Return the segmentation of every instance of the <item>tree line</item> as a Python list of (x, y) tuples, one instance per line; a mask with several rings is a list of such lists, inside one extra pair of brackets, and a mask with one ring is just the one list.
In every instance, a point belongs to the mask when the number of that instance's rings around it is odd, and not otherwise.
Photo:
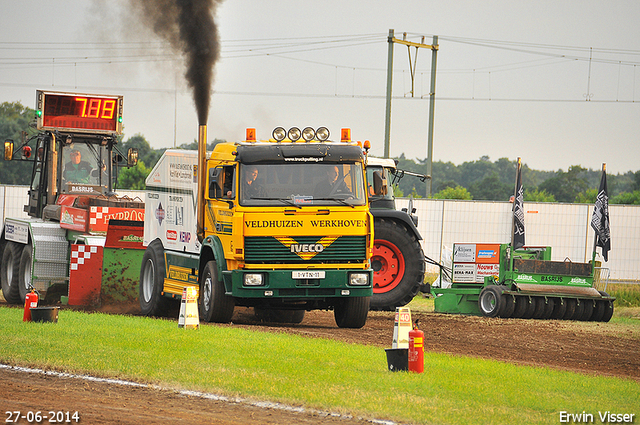
[[(432, 197), (438, 199), (454, 199), (506, 201), (514, 194), (517, 160), (502, 158), (492, 162), (488, 156), (483, 156), (477, 160), (456, 165), (450, 162), (437, 161), (432, 164)], [(601, 170), (587, 169), (579, 165), (571, 165), (566, 172), (562, 169), (555, 171), (540, 171), (529, 168), (525, 163), (521, 167), (525, 201), (538, 202), (592, 203), (596, 198), (601, 177)], [(611, 204), (640, 204), (640, 171), (630, 171), (622, 174), (607, 175), (608, 193)], [(401, 179), (396, 192), (396, 196), (426, 197), (426, 183), (409, 176)], [(399, 169), (426, 174), (427, 159), (415, 161), (402, 156), (397, 159)]]
[[(432, 197), (439, 199), (454, 199), (507, 201), (514, 192), (517, 162), (505, 157), (492, 162), (487, 155), (476, 160), (456, 165), (450, 162), (437, 161), (432, 164)], [(542, 202), (594, 203), (601, 176), (601, 170), (586, 169), (578, 165), (571, 165), (568, 170), (546, 171), (533, 170), (523, 163), (522, 176), (526, 202)], [(115, 187), (121, 189), (145, 189), (145, 180), (165, 149), (153, 149), (143, 135), (136, 134), (128, 138), (120, 136), (118, 147), (123, 154), (130, 148), (138, 149), (139, 165), (128, 169), (119, 169)], [(5, 102), (0, 105), (0, 136), (3, 140), (10, 139), (19, 144), (23, 138), (36, 134), (35, 123), (35, 111), (16, 102)], [(640, 204), (640, 171), (607, 176), (610, 204)], [(20, 161), (0, 161), (0, 184), (11, 185), (29, 185), (32, 168)], [(426, 182), (411, 176), (406, 176), (399, 181), (395, 191), (396, 196), (426, 197)], [(403, 154), (396, 158), (398, 169), (426, 175), (427, 161), (407, 159)], [(179, 149), (197, 150), (197, 140), (180, 145)], [(209, 151), (216, 145), (224, 140), (216, 139), (206, 145)]]

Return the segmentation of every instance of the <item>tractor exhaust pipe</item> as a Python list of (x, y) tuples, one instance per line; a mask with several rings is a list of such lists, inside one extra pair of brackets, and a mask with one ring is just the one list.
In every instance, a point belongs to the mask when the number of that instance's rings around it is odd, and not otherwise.
[(201, 244), (204, 239), (204, 212), (205, 210), (204, 205), (205, 201), (204, 196), (206, 184), (206, 151), (207, 129), (207, 125), (200, 125), (198, 133), (198, 158), (196, 176), (197, 174), (197, 236)]

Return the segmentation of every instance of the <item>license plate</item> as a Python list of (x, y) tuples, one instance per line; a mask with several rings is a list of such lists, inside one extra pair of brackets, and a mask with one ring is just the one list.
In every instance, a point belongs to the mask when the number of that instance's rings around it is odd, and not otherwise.
[(325, 271), (292, 271), (292, 278), (295, 279), (324, 279), (325, 277)]

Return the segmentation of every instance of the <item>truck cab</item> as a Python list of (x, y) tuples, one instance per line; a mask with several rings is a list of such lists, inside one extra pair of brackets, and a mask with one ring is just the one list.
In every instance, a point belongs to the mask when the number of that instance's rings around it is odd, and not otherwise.
[[(249, 136), (243, 142), (217, 144), (206, 162), (207, 184), (203, 196), (204, 209), (203, 240), (197, 240), (193, 217), (195, 200), (195, 178), (192, 172), (196, 155), (192, 153), (189, 159), (178, 151), (167, 152), (147, 181), (147, 216), (157, 218), (145, 222), (145, 242), (148, 246), (141, 272), (141, 309), (148, 314), (157, 314), (162, 309), (163, 297), (181, 297), (184, 287), (198, 286), (201, 319), (223, 323), (230, 320), (235, 305), (281, 314), (288, 311), (301, 312), (316, 309), (333, 309), (338, 327), (361, 327), (365, 324), (372, 292), (372, 272), (370, 265), (373, 224), (368, 208), (364, 172), (364, 157), (361, 146), (343, 138), (340, 142), (317, 140), (317, 130), (309, 141), (279, 138), (284, 129), (276, 129), (272, 140), (257, 141)], [(181, 174), (186, 179), (183, 185), (170, 182)], [(158, 277), (151, 272), (159, 269), (164, 272)], [(162, 224), (157, 217), (165, 214)], [(184, 219), (177, 219), (184, 210)]]

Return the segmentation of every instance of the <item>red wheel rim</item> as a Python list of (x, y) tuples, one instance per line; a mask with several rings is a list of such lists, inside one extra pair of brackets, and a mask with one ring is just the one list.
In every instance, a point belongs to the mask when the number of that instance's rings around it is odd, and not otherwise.
[(385, 293), (394, 289), (400, 282), (404, 276), (405, 268), (404, 257), (396, 245), (386, 240), (374, 239), (373, 254), (371, 261), (374, 270), (373, 285), (373, 293)]

